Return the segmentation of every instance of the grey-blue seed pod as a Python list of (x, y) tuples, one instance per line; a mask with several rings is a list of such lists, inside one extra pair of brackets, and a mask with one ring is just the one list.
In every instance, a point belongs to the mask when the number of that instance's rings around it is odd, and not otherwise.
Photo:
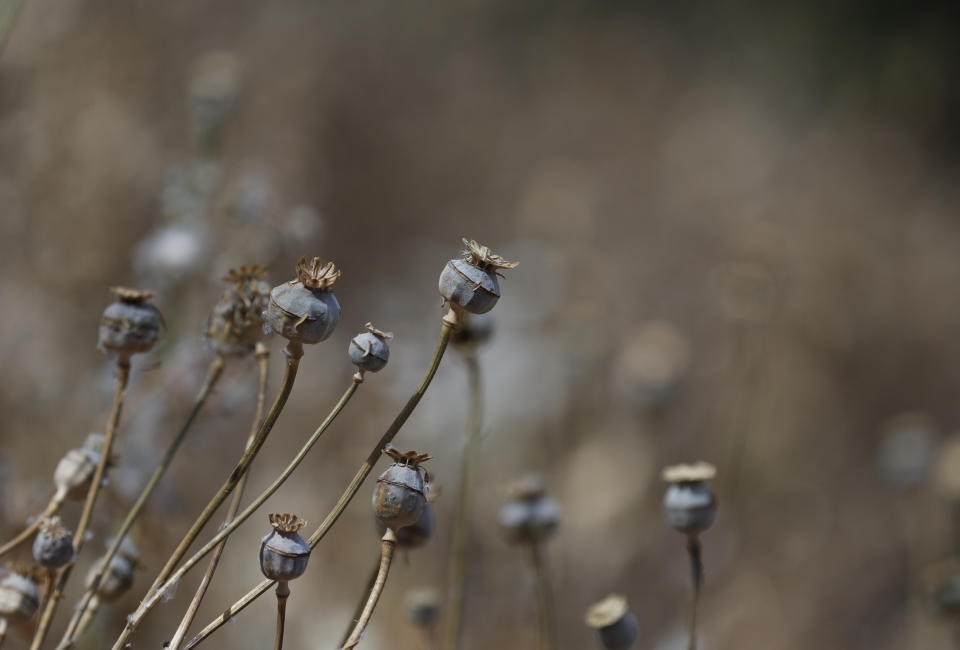
[[(125, 555), (117, 554), (112, 557), (107, 570), (101, 579), (96, 594), (101, 600), (109, 602), (119, 598), (129, 590), (133, 583), (134, 577), (135, 563)], [(93, 565), (87, 574), (86, 581), (87, 589), (91, 586), (94, 578), (102, 563), (102, 558)]]
[(35, 580), (31, 577), (11, 570), (0, 578), (0, 617), (7, 619), (14, 624), (22, 624), (30, 620), (36, 612), (39, 606), (39, 594)]
[(451, 342), (462, 352), (468, 354), (473, 352), (479, 347), (488, 342), (494, 333), (494, 320), (489, 314), (470, 314), (461, 320), (460, 327), (451, 335)]
[(260, 569), (268, 579), (284, 581), (292, 580), (302, 575), (306, 570), (311, 550), (306, 541), (296, 532), (307, 523), (295, 515), (286, 513), (282, 514), (269, 514), (269, 520), (274, 530), (262, 539), (259, 554)]
[(384, 332), (374, 327), (368, 322), (365, 326), (367, 331), (357, 334), (351, 341), (348, 347), (348, 355), (352, 362), (362, 371), (376, 372), (384, 368), (389, 359), (389, 341), (393, 339), (393, 333)]
[[(419, 518), (413, 523), (395, 530), (395, 534), (398, 547), (410, 549), (422, 547), (428, 543), (434, 534), (436, 516), (433, 504), (437, 492), (430, 487), (430, 478), (428, 474), (424, 479), (424, 493), (426, 497), (426, 502)], [(378, 534), (382, 537), (387, 528), (379, 519), (375, 518)]]
[(377, 520), (386, 527), (396, 531), (401, 528), (416, 523), (421, 516), (426, 505), (424, 482), (418, 465), (430, 459), (429, 454), (419, 454), (413, 451), (402, 453), (392, 447), (388, 447), (384, 450), (395, 462), (379, 476), (372, 500), (373, 508)]
[(32, 550), (35, 561), (41, 566), (52, 569), (59, 568), (70, 562), (74, 556), (73, 538), (70, 532), (61, 525), (61, 519), (55, 516), (44, 520), (32, 546)]
[(498, 514), (499, 522), (508, 541), (515, 543), (536, 543), (550, 536), (559, 525), (561, 513), (559, 504), (547, 494), (542, 479), (536, 475), (528, 475), (516, 482), (511, 491), (513, 495), (501, 508)]
[(292, 342), (311, 344), (321, 342), (330, 336), (338, 323), (341, 309), (336, 297), (329, 289), (341, 275), (331, 261), (324, 265), (319, 257), (315, 257), (308, 265), (306, 258), (301, 258), (297, 265), (298, 279), (274, 287), (270, 294), (270, 301), (264, 316), (264, 329), (275, 332)]
[(495, 254), (488, 247), (479, 245), (476, 241), (463, 239), (466, 248), (463, 252), (462, 258), (449, 260), (441, 273), (438, 286), (441, 296), (455, 307), (474, 314), (482, 314), (491, 310), (500, 297), (500, 290), (497, 278), (499, 269), (511, 269), (517, 266), (518, 262), (510, 262)]
[(409, 590), (404, 597), (407, 615), (413, 624), (430, 629), (436, 623), (440, 612), (440, 597), (436, 590), (428, 587), (417, 587)]
[(207, 323), (205, 336), (217, 353), (226, 356), (243, 356), (252, 353), (256, 345), (263, 337), (263, 313), (269, 306), (271, 287), (264, 279), (266, 268), (259, 265), (252, 265), (229, 270), (223, 278), (229, 285), (223, 292)]
[(706, 463), (698, 463), (693, 465), (679, 465), (670, 467), (664, 470), (663, 477), (669, 484), (664, 496), (663, 502), (668, 522), (677, 531), (690, 535), (696, 535), (710, 528), (714, 522), (717, 510), (717, 500), (706, 481), (714, 478), (716, 471), (714, 467)]
[(635, 643), (638, 633), (637, 621), (628, 608), (626, 599), (622, 596), (613, 594), (594, 604), (587, 611), (585, 619), (588, 626), (597, 630), (598, 636), (603, 647), (607, 650), (627, 650)]
[(114, 286), (111, 290), (117, 299), (105, 309), (101, 318), (98, 336), (98, 350), (102, 353), (112, 353), (122, 360), (128, 360), (131, 355), (149, 351), (157, 341), (162, 320), (162, 316), (156, 307), (148, 301), (153, 297), (153, 292)]

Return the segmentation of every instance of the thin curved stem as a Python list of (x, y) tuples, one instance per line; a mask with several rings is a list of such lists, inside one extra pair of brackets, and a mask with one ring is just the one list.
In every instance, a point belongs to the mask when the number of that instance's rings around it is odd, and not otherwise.
[(39, 650), (45, 640), (56, 611), (57, 604), (62, 598), (64, 588), (83, 545), (96, 501), (100, 491), (113, 450), (116, 433), (122, 410), (125, 392), (129, 380), (130, 366), (128, 358), (120, 358), (117, 362), (117, 375), (116, 388), (101, 451), (100, 458), (92, 479), (76, 530), (73, 534), (74, 560), (59, 570), (30, 646), (30, 650)]
[(4, 51), (25, 3), (25, 0), (0, 0), (0, 56)]
[(5, 555), (32, 537), (37, 531), (45, 518), (54, 516), (59, 510), (64, 500), (65, 495), (59, 490), (52, 498), (41, 514), (36, 516), (24, 530), (15, 537), (0, 548), (0, 557)]
[(467, 441), (461, 456), (460, 473), (452, 541), (452, 549), (448, 581), (447, 604), (448, 619), (447, 628), (447, 650), (458, 650), (462, 643), (462, 630), (465, 596), (465, 572), (468, 536), (470, 499), (469, 495), (471, 471), (478, 446), (482, 429), (483, 399), (482, 383), (479, 364), (475, 354), (470, 354), (466, 359), (467, 363), (470, 399), (470, 416)]
[(382, 543), (379, 570), (374, 584), (360, 617), (343, 647), (342, 650), (350, 650), (358, 644), (378, 602), (388, 576), (396, 543), (396, 536), (389, 527), (382, 538)]
[(161, 599), (166, 589), (172, 586), (167, 581), (177, 565), (206, 524), (235, 488), (260, 450), (281, 412), (290, 394), (296, 377), (303, 351), (301, 344), (290, 341), (285, 350), (287, 358), (286, 369), (280, 391), (261, 427), (252, 445), (246, 450), (226, 481), (207, 505), (176, 548), (135, 612), (128, 617), (126, 625), (113, 646), (114, 650), (122, 650), (142, 620)]
[(76, 625), (76, 631), (73, 640), (65, 644), (62, 641), (60, 647), (72, 647), (76, 639), (82, 636), (95, 618), (103, 601), (96, 594), (89, 602), (83, 614)]
[(541, 543), (534, 542), (531, 546), (531, 557), (535, 575), (537, 602), (538, 625), (540, 633), (539, 638), (539, 647), (543, 650), (551, 650), (556, 647), (554, 629), (554, 612), (552, 590), (548, 566), (545, 555), (545, 551)]
[[(184, 615), (173, 638), (167, 647), (176, 650), (182, 642), (192, 623), (214, 575), (225, 547), (226, 540), (223, 540), (215, 549), (202, 579), (187, 610)], [(258, 387), (257, 404), (251, 430), (244, 449), (249, 449), (261, 424), (265, 405), (268, 379), (269, 350), (263, 343), (257, 342), (255, 355), (258, 366)], [(245, 487), (249, 474), (244, 474), (240, 481), (232, 498), (224, 524), (227, 525), (233, 520), (240, 508)]]
[(703, 578), (703, 569), (701, 551), (701, 545), (699, 539), (696, 535), (689, 535), (687, 543), (687, 549), (690, 560), (692, 582), (691, 603), (689, 617), (689, 631), (688, 650), (696, 650), (697, 645), (696, 638), (697, 610)]
[(286, 602), (290, 594), (289, 586), (287, 581), (279, 581), (275, 591), (277, 598), (277, 620), (274, 650), (282, 650), (284, 634)]
[(342, 648), (346, 643), (352, 631), (354, 625), (359, 619), (365, 607), (370, 594), (373, 589), (379, 574), (380, 566), (380, 561), (379, 557), (373, 567), (363, 591), (354, 609), (347, 627), (339, 642), (337, 648)]
[[(414, 410), (433, 379), (447, 346), (452, 332), (457, 326), (456, 313), (452, 310), (445, 315), (440, 335), (429, 366), (417, 389), (380, 439), (349, 484), (332, 510), (313, 533), (308, 540), (311, 549), (315, 548), (341, 515), (380, 457), (384, 446), (392, 440)], [(275, 582), (267, 579), (255, 586), (202, 630), (184, 646), (184, 650), (195, 647), (269, 589)]]
[(58, 647), (65, 648), (78, 636), (79, 623), (86, 611), (121, 544), (171, 463), (175, 455), (197, 416), (222, 374), (225, 362), (221, 355), (217, 355), (210, 363), (206, 378), (182, 427), (170, 443), (161, 460), (118, 529), (114, 534), (112, 542), (77, 606)]

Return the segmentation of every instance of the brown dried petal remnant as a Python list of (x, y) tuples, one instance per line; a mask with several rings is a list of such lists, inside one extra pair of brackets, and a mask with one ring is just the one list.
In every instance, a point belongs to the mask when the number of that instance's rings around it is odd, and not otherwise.
[(40, 531), (52, 540), (58, 540), (70, 536), (70, 531), (63, 526), (59, 516), (45, 517), (40, 526)]
[(270, 523), (275, 530), (282, 533), (294, 533), (300, 530), (307, 522), (294, 514), (286, 513), (272, 513), (268, 515)]
[(121, 302), (132, 304), (139, 304), (147, 301), (154, 297), (154, 292), (147, 290), (143, 290), (125, 287), (116, 286), (109, 289)]
[(267, 273), (267, 267), (257, 264), (249, 266), (241, 266), (236, 269), (229, 269), (222, 279), (225, 282), (232, 282), (241, 284), (249, 280), (257, 279), (261, 279), (265, 277)]
[(488, 271), (495, 271), (498, 269), (512, 269), (519, 265), (519, 262), (514, 262), (508, 261), (493, 252), (489, 247), (478, 244), (475, 240), (468, 240), (463, 237), (463, 242), (466, 248), (463, 252), (463, 256), (464, 260), (475, 266)]
[(364, 327), (371, 333), (375, 336), (382, 340), (388, 341), (394, 339), (394, 334), (391, 332), (385, 332), (378, 329), (373, 326), (371, 322), (367, 322)]
[(308, 263), (305, 257), (301, 257), (296, 267), (298, 279), (305, 286), (312, 289), (326, 289), (332, 286), (340, 276), (341, 272), (336, 269), (333, 261), (325, 263), (324, 265), (320, 257), (315, 257)]
[(408, 465), (412, 467), (416, 467), (422, 463), (427, 461), (433, 458), (427, 453), (421, 454), (415, 451), (400, 452), (396, 447), (388, 446), (383, 451), (393, 459), (395, 463), (402, 465)]
[(662, 479), (668, 483), (687, 483), (708, 481), (716, 477), (716, 468), (712, 465), (702, 461), (693, 464), (679, 464), (665, 468), (662, 473)]

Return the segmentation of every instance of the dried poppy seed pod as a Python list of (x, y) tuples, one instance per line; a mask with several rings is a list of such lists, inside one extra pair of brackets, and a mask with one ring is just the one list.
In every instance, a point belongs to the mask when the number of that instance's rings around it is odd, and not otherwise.
[(387, 446), (384, 450), (395, 462), (378, 478), (372, 501), (376, 519), (385, 526), (395, 531), (403, 527), (416, 523), (422, 514), (426, 504), (424, 481), (418, 465), (432, 458), (427, 454), (419, 454), (413, 451), (402, 453), (392, 446)]
[(340, 306), (334, 294), (329, 289), (341, 275), (331, 261), (324, 265), (319, 257), (315, 257), (308, 265), (306, 258), (301, 258), (297, 265), (298, 279), (274, 287), (270, 294), (270, 301), (264, 316), (265, 323), (264, 328), (274, 331), (290, 341), (305, 344), (313, 344), (323, 341), (331, 335), (339, 320)]
[(34, 559), (39, 565), (51, 569), (59, 568), (70, 562), (74, 556), (73, 538), (70, 532), (62, 525), (59, 517), (55, 516), (44, 520), (34, 541), (32, 548)]
[(134, 354), (147, 352), (153, 347), (157, 340), (162, 318), (156, 307), (148, 301), (153, 297), (153, 292), (114, 286), (111, 290), (117, 299), (104, 310), (100, 323), (97, 349), (102, 353), (111, 353), (116, 355), (119, 360), (129, 361), (129, 357)]
[(15, 624), (25, 623), (31, 619), (39, 607), (39, 595), (36, 582), (32, 576), (16, 571), (11, 571), (0, 577), (0, 617), (5, 618)]
[(470, 314), (461, 319), (460, 326), (451, 336), (451, 341), (461, 353), (470, 354), (490, 340), (494, 331), (494, 322), (491, 316), (484, 314)]
[(546, 538), (557, 529), (560, 519), (560, 508), (558, 503), (546, 493), (544, 482), (540, 476), (531, 473), (517, 481), (511, 490), (511, 497), (501, 508), (498, 514), (500, 524), (508, 540), (513, 543), (536, 543)]
[[(426, 502), (419, 518), (413, 523), (395, 530), (395, 534), (398, 547), (409, 549), (422, 547), (432, 538), (435, 528), (435, 509), (433, 504), (438, 494), (438, 489), (432, 489), (430, 475), (425, 472), (424, 483), (424, 491)], [(378, 533), (382, 538), (387, 528), (379, 519), (375, 517)]]
[(663, 500), (669, 524), (678, 531), (690, 535), (696, 535), (711, 527), (716, 517), (717, 503), (715, 496), (706, 481), (713, 479), (717, 470), (709, 463), (699, 462), (691, 465), (684, 464), (668, 467), (663, 471), (662, 478), (669, 484)]
[(93, 433), (88, 436), (83, 447), (68, 451), (56, 466), (53, 479), (59, 496), (66, 499), (77, 500), (84, 498), (99, 461), (103, 438), (102, 434)]
[(636, 619), (628, 609), (626, 598), (620, 595), (612, 594), (591, 606), (586, 612), (585, 621), (589, 627), (596, 629), (602, 645), (606, 650), (625, 650), (631, 647), (636, 640), (638, 632)]
[(222, 279), (229, 284), (222, 294), (208, 321), (205, 334), (218, 354), (226, 356), (242, 356), (250, 354), (259, 340), (263, 337), (263, 314), (269, 304), (271, 287), (264, 279), (266, 267), (254, 265), (249, 267), (242, 266), (237, 269), (231, 269)]
[(436, 590), (428, 587), (411, 588), (404, 597), (405, 608), (408, 617), (412, 623), (423, 628), (430, 629), (436, 624), (440, 610), (440, 597)]
[(353, 364), (357, 366), (361, 373), (366, 371), (376, 372), (384, 368), (389, 359), (389, 341), (393, 339), (393, 333), (384, 332), (374, 327), (369, 322), (364, 327), (368, 330), (355, 336), (351, 341), (348, 347), (348, 354)]
[(295, 579), (302, 575), (306, 570), (311, 550), (308, 543), (296, 532), (307, 523), (295, 515), (287, 513), (281, 514), (269, 514), (269, 520), (274, 530), (263, 538), (260, 547), (259, 556), (260, 568), (264, 575), (270, 580), (289, 581)]
[(493, 308), (500, 296), (500, 290), (497, 278), (499, 269), (511, 269), (517, 266), (519, 262), (510, 262), (495, 254), (488, 247), (479, 245), (476, 241), (463, 239), (465, 247), (462, 258), (449, 260), (439, 277), (439, 293), (455, 307), (474, 314), (481, 314), (487, 312)]
[[(132, 585), (134, 578), (135, 562), (118, 552), (111, 559), (107, 570), (102, 577), (96, 593), (100, 599), (107, 602), (116, 600), (128, 591)], [(89, 570), (86, 580), (87, 589), (92, 585), (97, 572), (102, 564), (102, 558)]]

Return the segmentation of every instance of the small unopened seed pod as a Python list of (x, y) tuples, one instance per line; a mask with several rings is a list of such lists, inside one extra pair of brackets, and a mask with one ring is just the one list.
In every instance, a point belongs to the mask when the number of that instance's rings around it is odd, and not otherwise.
[(160, 313), (150, 300), (153, 296), (153, 292), (114, 286), (111, 290), (117, 299), (105, 309), (100, 322), (98, 342), (98, 350), (102, 353), (113, 353), (120, 359), (127, 359), (134, 354), (147, 352), (153, 347), (157, 340), (162, 318)]
[(242, 356), (252, 353), (257, 342), (263, 338), (263, 314), (269, 304), (271, 287), (264, 279), (266, 268), (257, 264), (249, 267), (244, 266), (229, 270), (222, 280), (229, 285), (222, 294), (208, 321), (205, 335), (217, 352), (225, 356)]
[(102, 434), (90, 434), (83, 447), (68, 451), (56, 466), (53, 479), (58, 493), (71, 500), (78, 500), (84, 498), (100, 458), (100, 450), (102, 443)]
[(517, 266), (519, 262), (510, 262), (495, 254), (488, 247), (483, 246), (472, 240), (462, 239), (466, 247), (461, 258), (449, 260), (439, 277), (439, 293), (455, 307), (474, 314), (481, 314), (491, 310), (500, 297), (500, 290), (497, 278), (499, 269), (511, 269)]
[(269, 514), (269, 519), (273, 530), (263, 538), (260, 546), (259, 559), (261, 570), (266, 577), (273, 580), (290, 581), (302, 575), (306, 570), (311, 550), (307, 542), (296, 532), (307, 523), (295, 515), (287, 513), (281, 514)]
[(494, 322), (491, 316), (484, 314), (471, 314), (461, 319), (459, 328), (452, 334), (451, 341), (462, 353), (471, 353), (490, 340), (494, 331)]
[(323, 341), (331, 335), (339, 321), (340, 305), (330, 288), (340, 276), (340, 271), (335, 269), (333, 262), (324, 263), (316, 256), (308, 265), (306, 258), (301, 258), (297, 265), (298, 278), (274, 287), (270, 294), (270, 301), (264, 317), (265, 327), (291, 341), (303, 344), (313, 344)]
[(501, 508), (498, 514), (500, 524), (508, 540), (513, 543), (534, 543), (545, 539), (555, 531), (559, 524), (561, 514), (559, 504), (546, 493), (544, 482), (539, 475), (530, 474), (517, 481), (511, 489), (511, 497)]
[[(438, 494), (438, 490), (431, 487), (430, 475), (425, 472), (424, 483), (424, 493), (426, 497), (426, 502), (419, 518), (412, 524), (399, 528), (395, 532), (398, 547), (410, 549), (422, 547), (428, 543), (433, 535), (435, 527), (435, 509), (433, 504)], [(378, 534), (382, 537), (387, 528), (379, 519), (375, 518)]]
[(389, 341), (393, 339), (393, 334), (389, 332), (384, 332), (374, 327), (368, 322), (365, 326), (367, 331), (357, 334), (351, 341), (348, 347), (348, 354), (352, 362), (362, 371), (376, 372), (384, 368), (389, 359)]
[(429, 629), (435, 625), (439, 616), (440, 608), (440, 597), (435, 589), (427, 587), (417, 587), (409, 590), (404, 597), (405, 608), (408, 617), (412, 623), (418, 626)]
[(637, 621), (628, 608), (626, 598), (621, 595), (612, 594), (591, 606), (586, 612), (585, 621), (588, 626), (597, 630), (600, 641), (603, 647), (608, 650), (625, 650), (631, 647), (636, 640), (638, 633)]
[(39, 565), (51, 569), (59, 568), (70, 562), (74, 556), (73, 538), (70, 532), (62, 525), (59, 517), (55, 516), (44, 520), (34, 541), (32, 548), (34, 559)]
[[(97, 589), (97, 595), (101, 600), (109, 602), (119, 598), (129, 590), (133, 583), (134, 579), (135, 563), (123, 555), (117, 554), (112, 557), (108, 568), (101, 579)], [(88, 573), (86, 581), (87, 589), (91, 586), (96, 573), (102, 563), (102, 558), (92, 567)]]
[(15, 571), (11, 571), (0, 577), (0, 617), (8, 619), (13, 624), (25, 623), (31, 619), (39, 607), (39, 595), (36, 582), (31, 576)]
[(710, 528), (715, 520), (717, 509), (717, 501), (707, 482), (715, 477), (716, 469), (708, 463), (700, 462), (693, 464), (684, 464), (668, 467), (663, 472), (662, 477), (669, 485), (665, 493), (663, 502), (669, 524), (678, 531), (690, 535), (696, 535)]
[(375, 516), (381, 524), (395, 531), (403, 527), (416, 523), (422, 514), (427, 502), (425, 494), (424, 481), (420, 471), (419, 464), (431, 459), (430, 454), (419, 454), (413, 450), (403, 453), (389, 445), (384, 451), (395, 462), (383, 472), (378, 479), (372, 500)]

